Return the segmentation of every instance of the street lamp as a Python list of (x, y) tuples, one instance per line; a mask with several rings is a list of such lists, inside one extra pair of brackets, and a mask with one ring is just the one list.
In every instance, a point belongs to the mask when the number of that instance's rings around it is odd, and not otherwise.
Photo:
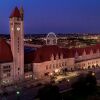
[(18, 100), (20, 100), (20, 91), (16, 91), (17, 99)]
[(18, 95), (21, 93), (18, 91), (15, 93)]
[(67, 79), (68, 82), (71, 82), (69, 81), (71, 80)]
[(95, 74), (96, 73), (92, 72), (92, 76), (95, 76)]

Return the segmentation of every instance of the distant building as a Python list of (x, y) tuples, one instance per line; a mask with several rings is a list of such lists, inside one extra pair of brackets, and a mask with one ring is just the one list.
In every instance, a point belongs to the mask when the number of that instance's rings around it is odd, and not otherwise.
[(73, 48), (69, 49), (65, 48), (60, 48), (57, 44), (57, 38), (55, 34), (55, 33), (50, 32), (47, 36), (46, 39), (46, 45), (43, 46), (38, 48), (28, 47), (30, 46), (26, 47), (24, 44), (24, 21), (24, 11), (22, 7), (20, 10), (16, 7), (12, 13), (10, 17), (10, 28), (11, 44), (8, 44), (4, 39), (0, 38), (0, 85), (12, 84), (23, 80), (26, 79), (42, 79), (46, 77), (48, 77), (56, 73), (58, 73), (65, 69), (68, 70), (86, 69), (100, 67), (100, 44), (98, 44), (91, 46), (80, 48)]

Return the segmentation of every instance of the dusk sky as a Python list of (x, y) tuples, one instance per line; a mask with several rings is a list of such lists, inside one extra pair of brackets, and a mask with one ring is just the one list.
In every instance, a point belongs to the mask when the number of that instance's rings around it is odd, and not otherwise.
[(25, 13), (25, 26), (25, 33), (47, 33), (52, 31), (55, 32), (66, 32), (64, 33), (71, 32), (100, 32), (100, 0), (0, 0), (0, 33), (4, 33), (8, 34), (9, 32), (9, 18), (10, 14), (15, 6), (21, 7), (19, 6), (23, 5)]

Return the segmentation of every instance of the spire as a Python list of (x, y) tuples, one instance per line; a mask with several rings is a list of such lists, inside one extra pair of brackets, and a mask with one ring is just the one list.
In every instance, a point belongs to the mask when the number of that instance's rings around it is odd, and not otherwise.
[(24, 10), (22, 5), (20, 8), (20, 14), (23, 21), (24, 15)]
[(24, 10), (22, 5), (20, 8), (20, 13), (24, 13)]
[(21, 17), (21, 15), (19, 10), (16, 6), (15, 8), (12, 13), (11, 12), (10, 18), (17, 17)]

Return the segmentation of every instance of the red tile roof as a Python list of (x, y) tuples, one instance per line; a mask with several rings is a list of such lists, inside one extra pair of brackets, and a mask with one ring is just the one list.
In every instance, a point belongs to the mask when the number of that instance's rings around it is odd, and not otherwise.
[(77, 48), (72, 48), (71, 50), (73, 54), (74, 57), (77, 51), (78, 55), (79, 56), (83, 55), (84, 50), (88, 56), (89, 53), (90, 55), (91, 50), (94, 54), (95, 53), (99, 50), (100, 52), (100, 44), (95, 44), (97, 45), (87, 46), (89, 47)]
[(32, 62), (37, 63), (38, 63), (46, 61), (50, 61), (52, 54), (53, 54), (55, 60), (56, 58), (57, 54), (60, 59), (61, 54), (63, 54), (63, 58), (69, 58), (73, 57), (73, 56), (70, 51), (70, 50), (63, 48), (59, 48), (59, 47), (55, 45), (50, 45), (52, 46), (44, 46), (40, 48), (39, 48), (35, 51), (28, 53), (30, 54), (25, 54), (25, 63), (34, 63)]
[(92, 49), (93, 53), (95, 53), (99, 50), (100, 52), (100, 44), (95, 44), (97, 45), (94, 45), (82, 48), (75, 48), (69, 49), (65, 48), (61, 48), (55, 45), (49, 46), (44, 46), (40, 48), (39, 48), (35, 51), (28, 53), (30, 54), (25, 54), (25, 63), (38, 63), (46, 61), (50, 61), (50, 59), (53, 53), (54, 57), (55, 60), (57, 53), (60, 58), (61, 53), (62, 55), (63, 53), (63, 58), (74, 58), (77, 51), (78, 56), (79, 56), (83, 55), (84, 51), (86, 54), (90, 54), (90, 53)]
[(11, 12), (10, 18), (17, 17), (21, 17), (21, 15), (19, 10), (16, 6), (15, 8), (12, 13)]
[(13, 61), (13, 58), (10, 46), (5, 40), (0, 38), (0, 63), (11, 62)]

